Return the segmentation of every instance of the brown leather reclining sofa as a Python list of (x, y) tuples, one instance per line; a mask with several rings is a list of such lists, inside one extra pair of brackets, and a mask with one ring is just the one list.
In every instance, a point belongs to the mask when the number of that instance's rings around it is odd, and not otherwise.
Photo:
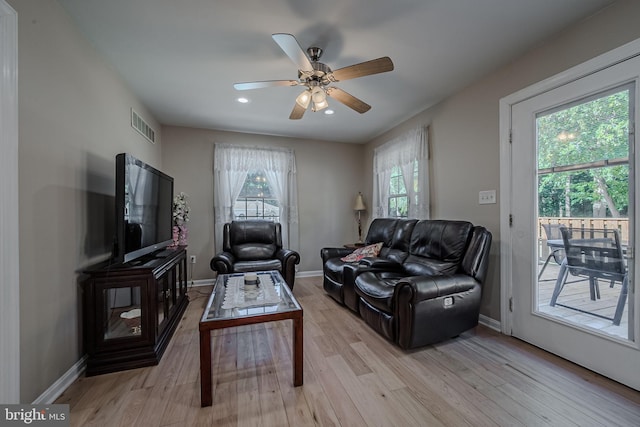
[(340, 259), (354, 250), (345, 248), (323, 248), (320, 253), (323, 260), (323, 287), (332, 298), (359, 314), (368, 325), (385, 337), (405, 349), (420, 347), (454, 337), (478, 324), (482, 284), (486, 275), (492, 236), (488, 230), (465, 221), (439, 220), (419, 220), (379, 218), (372, 221), (365, 241), (366, 245), (382, 242), (382, 247), (378, 257), (365, 258), (357, 262), (345, 262)]

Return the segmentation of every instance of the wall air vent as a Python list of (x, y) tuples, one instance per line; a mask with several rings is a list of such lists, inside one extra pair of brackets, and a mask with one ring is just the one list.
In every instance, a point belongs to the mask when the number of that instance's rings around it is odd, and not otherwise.
[(131, 108), (131, 126), (136, 130), (150, 142), (155, 144), (155, 131)]

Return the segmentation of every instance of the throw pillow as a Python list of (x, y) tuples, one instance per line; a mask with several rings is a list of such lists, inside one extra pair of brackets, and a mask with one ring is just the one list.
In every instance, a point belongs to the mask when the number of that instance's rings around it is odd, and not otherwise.
[(362, 247), (357, 249), (353, 252), (345, 257), (341, 258), (342, 261), (347, 262), (357, 262), (366, 257), (377, 257), (382, 247), (383, 242), (378, 243)]

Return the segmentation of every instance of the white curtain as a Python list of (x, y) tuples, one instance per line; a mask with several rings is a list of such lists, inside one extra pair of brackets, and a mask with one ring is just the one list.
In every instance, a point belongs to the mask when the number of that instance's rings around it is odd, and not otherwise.
[(216, 235), (215, 239), (216, 251), (220, 251), (222, 247), (222, 228), (223, 224), (234, 220), (233, 207), (240, 193), (248, 173), (254, 170), (264, 170), (272, 193), (279, 203), (280, 207), (280, 222), (282, 226), (283, 246), (298, 251), (298, 226), (297, 187), (295, 155), (292, 149), (236, 146), (224, 144), (215, 144), (214, 151), (214, 219)]
[[(388, 204), (390, 179), (394, 166), (401, 168), (409, 202), (408, 218), (427, 219), (431, 216), (429, 211), (428, 154), (428, 129), (420, 126), (374, 149), (373, 180), (373, 212), (376, 217), (389, 217)], [(414, 168), (417, 163), (418, 183), (417, 189), (413, 187)]]

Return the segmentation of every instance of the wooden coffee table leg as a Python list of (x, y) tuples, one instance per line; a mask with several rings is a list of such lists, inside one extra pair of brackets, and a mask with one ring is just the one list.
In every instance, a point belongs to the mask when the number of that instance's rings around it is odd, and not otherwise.
[(294, 358), (293, 362), (294, 386), (301, 386), (303, 383), (303, 321), (302, 312), (301, 314), (293, 319), (293, 342)]
[(201, 406), (203, 407), (212, 405), (212, 385), (211, 352), (211, 330), (200, 330), (200, 369), (201, 391)]

